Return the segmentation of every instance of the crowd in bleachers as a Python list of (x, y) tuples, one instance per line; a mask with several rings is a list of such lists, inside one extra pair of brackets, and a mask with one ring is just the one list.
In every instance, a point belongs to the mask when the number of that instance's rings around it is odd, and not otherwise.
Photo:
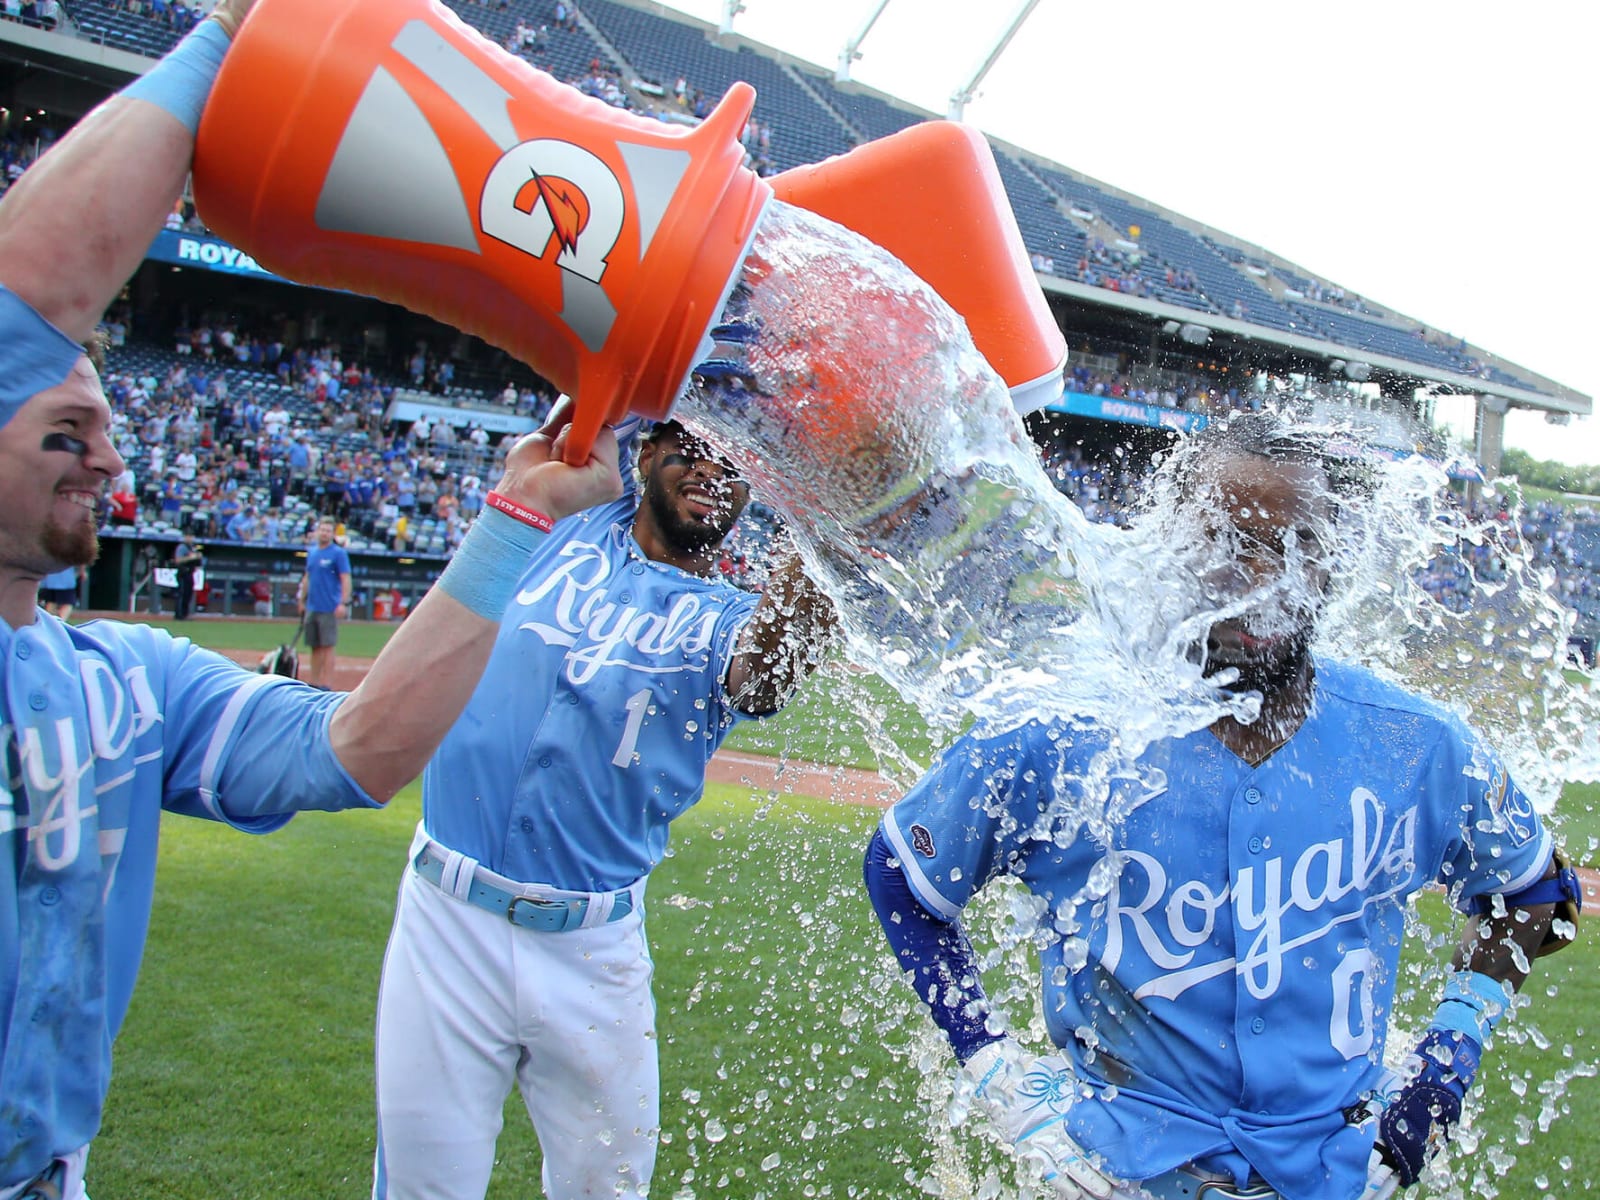
[(1176, 268), (1170, 265), (1158, 266), (1151, 270), (1141, 251), (1106, 245), (1099, 237), (1086, 242), (1085, 251), (1077, 261), (1075, 278), (1079, 282), (1117, 292), (1158, 299), (1168, 299), (1168, 293), (1175, 292), (1199, 295), (1201, 291), (1198, 279), (1192, 270)]
[[(342, 362), (336, 349), (329, 345), (285, 346), (282, 340), (207, 321), (180, 329), (170, 350), (144, 345), (115, 346), (126, 323), (114, 314), (106, 324), (113, 346), (104, 380), (112, 412), (112, 436), (129, 467), (107, 498), (106, 525), (154, 535), (185, 533), (203, 538), (302, 545), (320, 514), (336, 517), (351, 549), (442, 556), (454, 549), (503, 463), (500, 439), (472, 420), (472, 408), (461, 408), (459, 425), (427, 418), (397, 425), (384, 419), (395, 388), (363, 365)], [(438, 360), (421, 346), (411, 360), (433, 368), (437, 394), (448, 404), (487, 398), (439, 383)], [(514, 408), (537, 420), (549, 409), (548, 395), (508, 385)]]
[(60, 19), (60, 0), (0, 0), (0, 18), (49, 31), (57, 29)]
[(1086, 395), (1127, 400), (1213, 416), (1233, 411), (1258, 410), (1262, 402), (1259, 394), (1240, 390), (1237, 384), (1225, 386), (1214, 377), (1168, 370), (1143, 370), (1111, 371), (1094, 369), (1080, 363), (1069, 366), (1064, 383), (1068, 390)]
[(52, 125), (36, 118), (36, 114), (27, 114), (0, 138), (0, 197), (16, 183), (37, 158), (53, 145), (58, 135)]

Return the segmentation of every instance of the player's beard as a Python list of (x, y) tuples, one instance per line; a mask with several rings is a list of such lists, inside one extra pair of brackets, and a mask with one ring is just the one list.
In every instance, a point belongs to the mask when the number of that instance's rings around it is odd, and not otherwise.
[(737, 512), (729, 497), (714, 485), (707, 485), (709, 491), (718, 497), (718, 504), (704, 521), (684, 517), (674, 505), (674, 499), (652, 474), (647, 478), (644, 497), (653, 519), (663, 538), (681, 555), (697, 556), (720, 544), (728, 534), (737, 518)]
[(1214, 643), (1208, 646), (1205, 674), (1212, 675), (1223, 669), (1232, 669), (1237, 677), (1225, 690), (1235, 693), (1257, 692), (1267, 697), (1301, 678), (1310, 655), (1311, 633), (1310, 629), (1300, 629), (1286, 636), (1266, 654), (1259, 656), (1230, 656), (1218, 658)]
[(92, 519), (84, 518), (65, 524), (52, 521), (46, 524), (41, 537), (41, 546), (49, 561), (56, 564), (56, 568), (90, 566), (97, 560), (99, 548), (97, 529)]

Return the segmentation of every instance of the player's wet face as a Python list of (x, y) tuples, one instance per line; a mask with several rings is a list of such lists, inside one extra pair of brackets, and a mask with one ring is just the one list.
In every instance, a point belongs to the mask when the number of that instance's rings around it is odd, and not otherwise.
[(0, 568), (45, 573), (67, 566), (90, 565), (96, 558), (99, 501), (110, 480), (125, 468), (109, 437), (110, 413), (94, 368), (84, 356), (64, 382), (32, 397), (0, 431)]
[(1328, 579), (1322, 536), (1330, 526), (1333, 506), (1323, 471), (1314, 465), (1281, 462), (1245, 453), (1220, 456), (1212, 466), (1208, 490), (1213, 506), (1205, 514), (1206, 542), (1201, 582), (1207, 604), (1234, 612), (1211, 626), (1206, 649), (1208, 674), (1229, 667), (1238, 672), (1240, 688), (1267, 691), (1297, 676), (1308, 653)]
[(687, 433), (666, 432), (653, 441), (644, 460), (645, 477), (643, 498), (663, 536), (678, 549), (686, 553), (698, 553), (719, 544), (727, 535), (749, 502), (749, 487), (732, 464), (714, 453), (707, 445)]

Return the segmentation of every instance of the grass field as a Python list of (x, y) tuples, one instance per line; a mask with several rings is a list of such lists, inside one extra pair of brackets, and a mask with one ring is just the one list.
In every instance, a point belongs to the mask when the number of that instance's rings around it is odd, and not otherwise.
[[(941, 1077), (946, 1064), (888, 964), (859, 884), (859, 854), (876, 816), (871, 810), (790, 798), (761, 812), (741, 789), (715, 787), (675, 829), (673, 854), (652, 877), (649, 925), (656, 958), (663, 1071), (663, 1145), (655, 1196), (900, 1197), (924, 1194), (912, 1180), (956, 1164), (949, 1137), (931, 1139), (919, 1056)], [(307, 815), (268, 839), (253, 839), (191, 820), (167, 823), (149, 952), (127, 1027), (120, 1040), (107, 1122), (92, 1159), (91, 1190), (99, 1197), (360, 1197), (370, 1187), (372, 1009), (395, 888), (419, 804), (414, 788), (380, 814)], [(1490, 1056), (1474, 1169), (1517, 1161), (1498, 1187), (1503, 1200), (1600, 1185), (1600, 1151), (1588, 1125), (1600, 1096), (1594, 1077), (1580, 1078), (1548, 1102), (1561, 1117), (1547, 1133), (1537, 1127), (1552, 1077), (1594, 1057), (1594, 1013), (1600, 1010), (1600, 951), (1592, 941), (1543, 964), (1531, 992), (1539, 1006)], [(510, 1102), (491, 1197), (538, 1195), (538, 1149), (518, 1101)], [(1026, 994), (1032, 987), (992, 977), (990, 990)]]
[[(663, 1075), (663, 1146), (653, 1196), (681, 1198), (974, 1196), (992, 1160), (949, 1134), (931, 1114), (948, 1062), (887, 958), (859, 882), (859, 854), (878, 814), (866, 808), (716, 786), (675, 828), (670, 855), (650, 880), (649, 932), (656, 957)], [(396, 886), (420, 802), (413, 787), (384, 812), (302, 816), (281, 833), (257, 840), (195, 821), (167, 821), (150, 943), (128, 1024), (119, 1041), (106, 1125), (91, 1162), (90, 1191), (98, 1197), (359, 1197), (368, 1193), (372, 1144), (372, 1010)], [(1541, 964), (1527, 992), (1536, 1002), (1489, 1053), (1476, 1123), (1462, 1145), (1475, 1180), (1462, 1174), (1463, 1191), (1514, 1200), (1600, 1189), (1600, 1143), (1589, 1126), (1600, 1096), (1593, 1073), (1600, 994), (1600, 948), (1591, 940)], [(827, 675), (759, 744), (803, 757), (871, 763), (885, 731), (915, 740), (916, 722), (869, 684)], [(538, 1149), (519, 1101), (510, 1100), (491, 1197), (538, 1196)], [(988, 981), (1019, 1023), (1028, 1020), (1034, 986), (1025, 958), (1015, 951)], [(191, 632), (215, 646), (220, 635), (265, 649), (286, 635), (269, 624), (193, 622)], [(1411, 986), (1410, 1020), (1431, 1006), (1432, 979)], [(979, 930), (1000, 921), (997, 902), (974, 918)], [(1425, 899), (1422, 917), (1442, 926), (1438, 903)], [(1587, 793), (1583, 821), (1594, 823), (1594, 796)]]

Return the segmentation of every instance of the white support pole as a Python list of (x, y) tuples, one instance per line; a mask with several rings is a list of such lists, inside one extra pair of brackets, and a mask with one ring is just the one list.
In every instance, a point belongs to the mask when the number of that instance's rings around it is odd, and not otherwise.
[(852, 63), (861, 57), (860, 47), (890, 0), (875, 0), (872, 10), (860, 28), (846, 43), (840, 52), (836, 68), (835, 81), (841, 83), (849, 81)]
[(966, 84), (954, 92), (950, 98), (949, 119), (956, 121), (963, 120), (966, 105), (974, 99), (983, 80), (1004, 52), (1015, 34), (1037, 5), (1040, 0), (1021, 0), (1018, 9), (1005, 30)]

